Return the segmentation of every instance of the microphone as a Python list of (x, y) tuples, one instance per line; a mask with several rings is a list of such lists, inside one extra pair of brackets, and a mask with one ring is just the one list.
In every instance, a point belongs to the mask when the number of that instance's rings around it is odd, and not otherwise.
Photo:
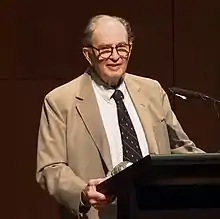
[(214, 98), (199, 92), (192, 91), (176, 87), (171, 87), (173, 88), (168, 88), (169, 90), (177, 96), (185, 100), (187, 100), (187, 98), (192, 98), (197, 99), (208, 100), (213, 102), (214, 108), (216, 112), (219, 119), (220, 119), (220, 113), (218, 111), (217, 107), (217, 103), (220, 103), (220, 100), (218, 100)]
[(201, 99), (205, 100), (208, 99), (214, 99), (204, 94), (197, 92), (193, 91), (180, 88), (176, 87), (171, 87), (173, 88), (169, 88), (170, 91), (176, 95), (182, 97), (184, 99), (190, 98)]
[(128, 161), (123, 161), (121, 162), (117, 165), (111, 170), (107, 173), (107, 178), (109, 178), (115, 175), (125, 169), (133, 164), (134, 163), (132, 163)]
[[(173, 88), (168, 88), (169, 90), (177, 96), (185, 100), (187, 100), (187, 98), (190, 98), (199, 99), (212, 101), (213, 103), (214, 108), (217, 114), (217, 116), (220, 120), (220, 114), (217, 107), (217, 103), (220, 103), (220, 100), (215, 99), (202, 93), (188, 90), (176, 87), (171, 87)], [(218, 154), (220, 151), (220, 149), (219, 151)]]

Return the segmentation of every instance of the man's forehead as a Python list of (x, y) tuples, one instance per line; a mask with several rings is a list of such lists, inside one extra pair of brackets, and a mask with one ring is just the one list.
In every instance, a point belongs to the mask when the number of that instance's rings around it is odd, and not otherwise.
[(128, 39), (126, 30), (125, 28), (119, 21), (111, 19), (103, 19), (99, 21), (98, 22), (93, 33), (92, 39), (93, 43), (98, 44), (116, 44), (122, 42), (127, 42)]

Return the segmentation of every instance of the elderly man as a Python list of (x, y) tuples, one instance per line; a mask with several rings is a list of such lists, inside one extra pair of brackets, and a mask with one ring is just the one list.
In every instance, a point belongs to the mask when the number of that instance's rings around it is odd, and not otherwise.
[(107, 218), (115, 218), (114, 203), (111, 198), (96, 191), (96, 185), (104, 180), (108, 171), (124, 160), (129, 161), (133, 163), (150, 153), (159, 154), (182, 153), (202, 153), (187, 136), (181, 127), (171, 108), (167, 95), (157, 81), (133, 75), (125, 72), (127, 67), (133, 44), (133, 36), (129, 23), (122, 18), (103, 15), (97, 15), (90, 20), (85, 30), (85, 36), (83, 40), (83, 53), (90, 65), (86, 72), (70, 82), (55, 89), (46, 95), (42, 109), (38, 141), (37, 168), (37, 181), (63, 206), (70, 210), (73, 218), (81, 218), (98, 219), (103, 215)]

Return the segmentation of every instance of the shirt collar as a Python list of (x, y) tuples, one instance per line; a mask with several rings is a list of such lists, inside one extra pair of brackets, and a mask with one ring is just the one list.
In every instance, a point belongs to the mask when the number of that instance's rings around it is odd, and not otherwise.
[[(93, 86), (96, 90), (102, 97), (105, 101), (109, 102), (113, 100), (112, 98), (111, 98), (113, 94), (115, 91), (115, 89), (110, 87), (107, 87), (98, 77), (95, 73), (93, 73), (91, 74), (92, 82)], [(125, 97), (127, 93), (126, 86), (124, 80), (122, 82), (117, 89), (118, 90), (119, 90), (123, 93), (124, 97)]]
[[(94, 82), (96, 81), (92, 81), (93, 84), (95, 89), (96, 89), (96, 90), (102, 97), (106, 102), (109, 102), (113, 100), (113, 98), (111, 98), (113, 94), (115, 91), (116, 90), (112, 88), (108, 88), (108, 89), (104, 86), (103, 85), (99, 85), (96, 83)], [(125, 98), (127, 92), (126, 90), (126, 87), (124, 81), (123, 81), (117, 89), (118, 90), (120, 90), (123, 94)]]

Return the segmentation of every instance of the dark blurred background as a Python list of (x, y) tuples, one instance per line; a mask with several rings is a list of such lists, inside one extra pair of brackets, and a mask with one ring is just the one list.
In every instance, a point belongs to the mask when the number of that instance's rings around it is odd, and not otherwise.
[[(2, 208), (1, 213), (11, 219), (46, 219), (50, 218), (59, 219), (56, 202), (39, 187), (35, 180), (37, 134), (42, 103), (45, 94), (54, 88), (78, 76), (86, 69), (87, 65), (81, 52), (81, 39), (83, 30), (89, 18), (99, 13), (121, 16), (127, 19), (132, 25), (136, 38), (132, 55), (128, 68), (129, 72), (158, 80), (167, 92), (169, 87), (176, 86), (201, 92), (220, 100), (220, 63), (219, 59), (220, 43), (220, 0), (168, 0), (140, 1), (119, 1), (111, 2), (98, 0), (90, 1), (82, 1), (34, 0), (6, 1), (2, 0), (0, 4), (1, 40), (1, 69), (0, 73), (1, 113), (2, 117), (1, 134), (2, 139), (1, 144), (1, 182), (2, 186), (1, 197)], [(208, 152), (216, 152), (220, 147), (219, 140), (220, 122), (211, 103), (206, 101), (195, 100), (185, 101), (174, 97), (169, 93), (172, 106), (184, 129), (192, 140), (200, 147)]]

